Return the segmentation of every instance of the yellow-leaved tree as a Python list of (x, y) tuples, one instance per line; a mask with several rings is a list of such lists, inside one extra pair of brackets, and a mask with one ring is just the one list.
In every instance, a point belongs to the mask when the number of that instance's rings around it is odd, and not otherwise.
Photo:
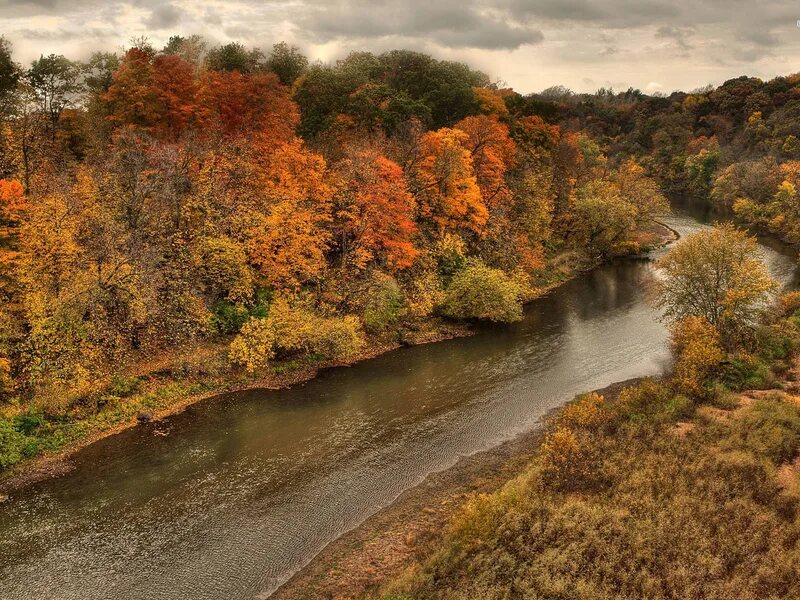
[(657, 263), (660, 273), (658, 284), (658, 303), (667, 319), (676, 322), (692, 316), (701, 317), (720, 332), (724, 344), (731, 344), (752, 329), (769, 304), (777, 285), (770, 275), (760, 253), (755, 238), (730, 224), (722, 224), (693, 234), (680, 241)]

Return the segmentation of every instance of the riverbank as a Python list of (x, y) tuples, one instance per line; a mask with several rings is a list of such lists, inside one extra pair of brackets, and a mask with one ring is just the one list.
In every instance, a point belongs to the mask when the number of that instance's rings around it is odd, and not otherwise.
[[(369, 339), (365, 350), (345, 361), (314, 362), (306, 359), (280, 362), (272, 366), (267, 374), (251, 377), (240, 371), (232, 370), (227, 360), (227, 343), (199, 345), (180, 356), (166, 356), (138, 365), (118, 386), (119, 390), (101, 398), (102, 403), (94, 413), (87, 407), (87, 414), (63, 424), (46, 441), (47, 446), (35, 456), (21, 461), (0, 477), (0, 499), (38, 481), (65, 474), (71, 470), (70, 457), (89, 445), (134, 426), (143, 421), (157, 421), (180, 412), (195, 403), (223, 394), (252, 389), (281, 389), (308, 381), (325, 369), (352, 365), (404, 346), (423, 344), (471, 335), (475, 329), (469, 324), (429, 318), (404, 333), (401, 341), (376, 337)], [(638, 234), (636, 241), (644, 254), (676, 239), (676, 233), (664, 224), (657, 223)], [(587, 266), (555, 272), (553, 279), (540, 287), (528, 302), (547, 294), (586, 270)]]
[[(695, 405), (676, 402), (664, 384), (644, 379), (625, 381), (596, 391), (604, 401), (578, 401), (572, 410), (557, 409), (549, 414), (556, 428), (585, 428), (579, 437), (590, 448), (573, 457), (593, 464), (565, 489), (542, 487), (540, 480), (552, 457), (554, 438), (540, 429), (462, 460), (452, 468), (433, 475), (327, 547), (274, 594), (271, 600), (412, 598), (417, 597), (507, 597), (508, 590), (531, 589), (555, 595), (557, 590), (584, 589), (583, 597), (686, 597), (690, 589), (709, 597), (795, 597), (798, 587), (800, 512), (800, 362), (795, 358), (773, 388), (732, 392)], [(624, 569), (636, 556), (640, 565), (634, 574)]]
[[(350, 366), (405, 346), (432, 343), (471, 335), (475, 332), (469, 324), (437, 320), (429, 322), (399, 343), (372, 338), (362, 351), (345, 361), (326, 361), (322, 362), (296, 361), (278, 363), (266, 374), (261, 373), (253, 377), (226, 369), (219, 372), (213, 366), (226, 363), (227, 344), (207, 345), (196, 348), (192, 358), (192, 366), (181, 360), (155, 361), (148, 365), (140, 365), (134, 376), (143, 383), (140, 390), (128, 397), (101, 420), (93, 422), (89, 419), (82, 421), (86, 426), (75, 434), (76, 438), (65, 443), (63, 448), (20, 462), (0, 478), (0, 500), (27, 486), (51, 477), (59, 476), (69, 472), (72, 468), (69, 458), (82, 449), (102, 439), (117, 434), (142, 422), (158, 421), (179, 413), (194, 404), (224, 394), (255, 389), (279, 390), (306, 382), (316, 377), (323, 370)], [(174, 371), (184, 371), (177, 375)]]
[[(310, 599), (345, 600), (360, 598), (401, 573), (410, 564), (431, 552), (443, 530), (472, 495), (493, 493), (525, 471), (536, 452), (542, 436), (542, 430), (538, 428), (488, 450), (462, 458), (451, 468), (429, 475), (423, 482), (400, 495), (393, 503), (377, 512), (357, 527), (329, 544), (308, 564), (286, 582), (271, 596), (270, 600), (306, 600)], [(621, 390), (641, 380), (634, 379), (612, 384), (596, 391), (613, 402)], [(555, 413), (557, 408), (542, 420)]]

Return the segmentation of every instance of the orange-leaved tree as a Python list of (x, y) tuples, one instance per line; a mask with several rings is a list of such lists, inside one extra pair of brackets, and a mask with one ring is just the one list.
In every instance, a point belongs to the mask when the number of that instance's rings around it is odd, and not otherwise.
[[(259, 206), (251, 214), (253, 221), (247, 232), (249, 258), (259, 269), (266, 282), (278, 288), (295, 288), (321, 274), (326, 265), (325, 254), (330, 242), (330, 234), (327, 226), (331, 219), (332, 188), (326, 180), (327, 173), (325, 160), (319, 155), (307, 149), (299, 138), (270, 150), (259, 153), (260, 141), (255, 141), (256, 182)], [(269, 135), (262, 141), (270, 148), (273, 143)]]
[(341, 162), (338, 169), (342, 180), (336, 197), (335, 234), (343, 265), (351, 264), (360, 270), (375, 260), (394, 270), (406, 268), (412, 264), (418, 252), (412, 240), (417, 228), (412, 216), (416, 203), (409, 191), (404, 174), (399, 165), (374, 151), (361, 151)]
[(480, 232), (488, 217), (488, 210), (483, 201), (474, 170), (471, 152), (467, 149), (468, 135), (459, 129), (442, 128), (425, 134), (420, 138), (417, 160), (412, 164), (410, 176), (411, 188), (417, 200), (419, 216), (430, 222), (437, 233), (465, 231)]

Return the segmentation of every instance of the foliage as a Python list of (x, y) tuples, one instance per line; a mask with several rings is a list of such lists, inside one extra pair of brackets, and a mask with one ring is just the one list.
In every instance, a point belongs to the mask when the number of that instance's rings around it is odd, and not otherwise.
[(558, 427), (546, 435), (540, 447), (540, 475), (544, 484), (553, 489), (563, 491), (580, 489), (593, 483), (592, 478), (597, 466), (598, 458), (584, 438), (574, 431), (566, 427)]
[(608, 406), (604, 397), (596, 392), (591, 392), (577, 397), (574, 401), (564, 406), (558, 413), (555, 420), (558, 424), (566, 428), (596, 430), (611, 423), (614, 417)]
[(673, 380), (678, 390), (691, 397), (702, 397), (704, 393), (704, 386), (707, 380), (713, 375), (725, 356), (722, 347), (719, 332), (704, 317), (690, 316), (678, 322), (672, 327), (672, 348), (675, 359)]
[(0, 420), (0, 469), (5, 469), (20, 461), (25, 455), (31, 453), (29, 437), (19, 431), (9, 422), (4, 420)]
[(669, 389), (646, 381), (643, 388), (634, 388), (612, 408), (627, 425), (593, 432), (565, 428), (556, 421), (537, 447), (532, 465), (497, 492), (470, 497), (443, 533), (402, 576), (384, 585), (379, 598), (404, 597), (423, 599), (539, 597), (619, 598), (728, 597), (790, 597), (798, 594), (796, 500), (779, 493), (775, 465), (798, 451), (798, 408), (773, 399), (756, 403), (742, 419), (697, 426), (696, 434), (676, 435), (672, 426), (687, 413), (640, 412), (643, 406), (671, 406)]
[(663, 275), (658, 283), (659, 305), (668, 319), (678, 321), (689, 316), (699, 316), (718, 329), (727, 342), (754, 326), (768, 306), (770, 295), (776, 286), (761, 259), (755, 240), (731, 225), (725, 224), (693, 234), (677, 243), (657, 264)]
[(360, 321), (355, 317), (323, 317), (310, 310), (296, 300), (290, 301), (284, 296), (279, 296), (272, 302), (267, 318), (251, 317), (241, 328), (240, 332), (231, 344), (229, 356), (232, 362), (243, 367), (250, 372), (262, 369), (276, 356), (306, 355), (311, 356), (316, 355), (333, 360), (343, 359), (358, 352), (365, 343)]
[(369, 288), (369, 298), (363, 313), (363, 320), (367, 328), (372, 331), (382, 331), (406, 315), (407, 309), (404, 295), (397, 282), (390, 278), (380, 278)]
[(452, 318), (485, 320), (501, 322), (514, 322), (522, 319), (522, 289), (518, 283), (500, 270), (488, 267), (479, 260), (470, 260), (455, 274), (446, 290), (441, 310), (444, 315)]
[(254, 318), (247, 321), (241, 328), (240, 332), (230, 345), (229, 357), (232, 362), (243, 367), (250, 373), (264, 368), (275, 355), (275, 348), (276, 336), (275, 329), (272, 323), (265, 319)]
[[(356, 52), (333, 64), (310, 64), (298, 49), (279, 42), (268, 53), (233, 42), (216, 47), (199, 36), (172, 36), (160, 51), (141, 38), (123, 52), (96, 52), (83, 63), (58, 55), (43, 56), (24, 67), (14, 62), (10, 44), (0, 38), (0, 394), (8, 411), (39, 407), (61, 417), (81, 408), (81, 420), (104, 411), (96, 391), (114, 378), (194, 345), (227, 347), (233, 334), (236, 362), (255, 371), (281, 360), (337, 360), (357, 352), (363, 343), (362, 320), (370, 333), (392, 334), (401, 328), (436, 327), (437, 321), (419, 323), (438, 312), (452, 318), (512, 321), (521, 319), (521, 301), (537, 294), (531, 285), (558, 282), (596, 260), (637, 250), (637, 231), (665, 209), (657, 186), (664, 164), (636, 155), (598, 125), (615, 114), (601, 105), (617, 98), (607, 93), (578, 108), (577, 95), (560, 90), (535, 99), (491, 84), (487, 76), (464, 65), (404, 50), (381, 53)], [(798, 170), (782, 149), (774, 160), (780, 181), (761, 211), (782, 234), (790, 235)], [(746, 113), (762, 112), (750, 127), (754, 153), (778, 135), (790, 155), (794, 110), (788, 100), (773, 113), (761, 102)], [(720, 147), (714, 135), (696, 136), (691, 153)], [(677, 152), (693, 138), (670, 134), (668, 147)], [(624, 99), (629, 107), (647, 98), (630, 92)], [(619, 122), (613, 131), (634, 131), (636, 126)], [(676, 118), (682, 128), (700, 119)], [(651, 148), (645, 134), (635, 148)]]

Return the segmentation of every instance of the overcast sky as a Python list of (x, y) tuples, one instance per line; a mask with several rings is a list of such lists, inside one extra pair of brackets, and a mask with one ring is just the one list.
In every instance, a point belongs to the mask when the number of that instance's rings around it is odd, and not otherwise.
[(263, 1), (134, 0), (127, 2), (92, 0), (0, 0), (0, 31), (14, 44), (16, 60), (26, 63), (42, 54), (62, 53), (72, 58), (84, 58), (95, 49), (121, 49), (133, 37), (146, 36), (159, 48), (172, 34), (201, 34), (215, 44), (236, 40), (246, 45), (267, 48), (281, 39), (301, 47), (312, 59), (333, 60), (359, 48), (379, 51), (394, 48), (408, 48), (428, 52), (437, 57), (464, 61), (524, 93), (561, 83), (577, 91), (593, 91), (604, 85), (623, 90), (632, 85), (648, 92), (692, 89), (743, 74), (766, 78), (800, 71), (800, 0), (755, 1), (751, 0), (439, 0), (323, 0)]

